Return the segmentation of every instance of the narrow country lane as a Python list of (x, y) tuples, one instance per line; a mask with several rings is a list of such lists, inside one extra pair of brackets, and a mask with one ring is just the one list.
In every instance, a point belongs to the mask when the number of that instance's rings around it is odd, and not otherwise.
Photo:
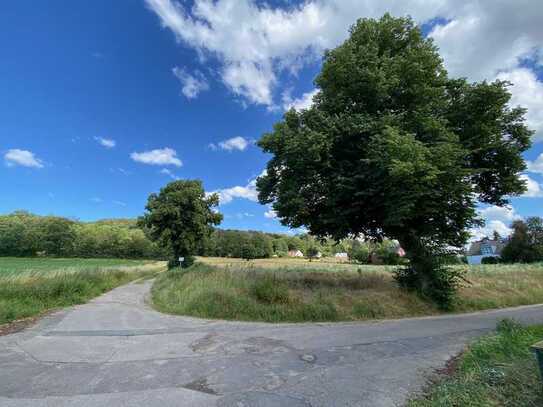
[(428, 377), (474, 338), (490, 331), (500, 318), (513, 317), (525, 323), (543, 323), (543, 305), (471, 314), (364, 323), (274, 324), (212, 321), (166, 315), (153, 310), (145, 303), (152, 281), (120, 287), (86, 304), (55, 313), (26, 331), (0, 338), (0, 406), (247, 406), (401, 406), (410, 395), (422, 389)]

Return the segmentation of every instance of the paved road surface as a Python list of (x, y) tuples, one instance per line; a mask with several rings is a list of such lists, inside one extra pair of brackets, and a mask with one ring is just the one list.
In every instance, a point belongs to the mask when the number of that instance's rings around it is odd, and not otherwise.
[(369, 323), (307, 324), (273, 324), (211, 321), (165, 315), (152, 310), (145, 303), (151, 282), (117, 288), (87, 304), (61, 311), (45, 318), (33, 328), (16, 334), (0, 337), (0, 406), (93, 406), (160, 406), (270, 406), (366, 406), (373, 407), (402, 405), (408, 396), (424, 388), (428, 376), (441, 367), (468, 342), (494, 328), (497, 320), (506, 317), (514, 317), (526, 323), (543, 323), (543, 306), (537, 306), (458, 316), (433, 317)]

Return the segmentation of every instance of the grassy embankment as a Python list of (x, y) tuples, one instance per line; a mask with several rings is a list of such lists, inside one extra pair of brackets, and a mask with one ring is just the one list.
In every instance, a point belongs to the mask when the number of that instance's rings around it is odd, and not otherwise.
[(510, 321), (504, 321), (498, 325), (498, 333), (483, 338), (475, 342), (459, 359), (455, 372), (449, 377), (434, 385), (426, 396), (410, 402), (408, 407), (458, 407), (462, 406), (477, 407), (492, 407), (496, 406), (517, 407), (538, 407), (543, 406), (543, 389), (534, 356), (529, 349), (531, 345), (543, 339), (543, 325), (523, 328)]
[[(185, 272), (178, 271), (165, 273), (158, 278), (153, 288), (152, 295), (156, 308), (164, 312), (210, 318), (267, 321), (271, 322), (328, 321), (347, 321), (406, 317), (439, 314), (439, 310), (414, 294), (398, 289), (392, 277), (393, 266), (361, 266), (322, 261), (312, 262), (295, 259), (280, 259), (258, 260), (249, 262), (233, 259), (203, 259)], [(533, 265), (500, 265), (470, 266), (467, 276), (470, 283), (460, 290), (459, 299), (454, 311), (463, 312), (539, 303), (543, 303), (543, 264)]]
[(12, 321), (39, 315), (50, 310), (66, 306), (83, 303), (94, 297), (125, 283), (141, 278), (153, 276), (165, 267), (162, 263), (141, 261), (112, 259), (59, 259), (37, 258), (0, 258), (0, 324), (4, 324)]

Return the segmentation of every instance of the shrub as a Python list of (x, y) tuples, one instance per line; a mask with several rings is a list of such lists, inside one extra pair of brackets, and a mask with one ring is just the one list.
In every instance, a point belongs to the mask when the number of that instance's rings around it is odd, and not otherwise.
[(401, 267), (394, 271), (394, 277), (400, 286), (409, 290), (416, 290), (421, 297), (431, 300), (437, 304), (441, 309), (448, 310), (453, 308), (459, 288), (465, 280), (464, 275), (466, 271), (460, 268), (446, 266), (444, 259), (451, 253), (444, 253), (440, 250), (436, 250), (431, 254), (426, 254), (413, 260), (406, 267)]
[(497, 257), (489, 256), (487, 257), (483, 257), (481, 260), (481, 264), (498, 264), (499, 262), (499, 258)]
[(259, 301), (270, 304), (287, 304), (291, 302), (288, 286), (285, 282), (280, 281), (274, 276), (270, 275), (266, 275), (263, 277), (257, 278), (252, 287), (253, 294)]

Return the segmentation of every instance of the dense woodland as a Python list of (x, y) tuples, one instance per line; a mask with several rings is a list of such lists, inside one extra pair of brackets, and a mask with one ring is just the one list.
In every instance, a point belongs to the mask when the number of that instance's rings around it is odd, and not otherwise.
[[(59, 257), (153, 259), (167, 259), (168, 250), (160, 247), (146, 236), (145, 230), (140, 227), (136, 219), (120, 219), (85, 222), (54, 216), (39, 216), (23, 211), (18, 211), (11, 214), (0, 216), (0, 256), (44, 256)], [(347, 252), (352, 259), (362, 263), (368, 262), (372, 253), (376, 253), (381, 262), (396, 264), (399, 258), (394, 253), (394, 244), (389, 241), (378, 244), (370, 244), (346, 239), (338, 243), (331, 240), (320, 241), (307, 234), (293, 236), (252, 231), (228, 230), (216, 229), (198, 251), (198, 255), (243, 258), (253, 258), (286, 257), (289, 250), (299, 250), (306, 254), (319, 253), (323, 256), (331, 256), (339, 252)]]

